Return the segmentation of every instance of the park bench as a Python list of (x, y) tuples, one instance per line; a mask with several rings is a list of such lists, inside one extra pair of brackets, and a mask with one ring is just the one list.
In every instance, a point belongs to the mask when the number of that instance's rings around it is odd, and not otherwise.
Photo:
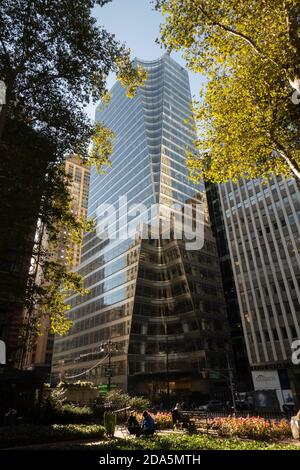
[(200, 431), (208, 433), (209, 431), (209, 419), (210, 419), (208, 415), (205, 411), (180, 411), (180, 414), (182, 418), (182, 422), (186, 425), (181, 427), (188, 429), (186, 430), (192, 429), (196, 429)]

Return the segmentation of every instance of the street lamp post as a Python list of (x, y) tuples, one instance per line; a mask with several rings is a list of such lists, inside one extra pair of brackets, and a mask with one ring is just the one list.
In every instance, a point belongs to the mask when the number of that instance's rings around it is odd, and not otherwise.
[(166, 370), (167, 388), (167, 396), (168, 406), (170, 406), (170, 389), (169, 372), (169, 346), (168, 335), (167, 333), (166, 340)]
[(111, 360), (113, 351), (116, 351), (117, 349), (116, 344), (110, 340), (109, 340), (101, 345), (103, 352), (106, 348), (108, 359), (108, 366), (106, 370), (107, 378), (108, 376), (108, 382), (107, 387), (108, 393), (111, 389), (111, 381), (113, 374), (113, 370)]
[(229, 357), (227, 353), (226, 356), (227, 360), (227, 364), (229, 375), (229, 379), (230, 387), (232, 398), (234, 413), (236, 412), (236, 405), (234, 391), (233, 376), (233, 372), (231, 367), (230, 366)]
[(58, 362), (59, 366), (59, 379), (61, 383), (63, 381), (64, 373), (64, 366), (65, 362), (64, 359), (60, 359)]
[[(222, 377), (223, 377), (228, 381), (229, 379), (229, 386), (230, 388), (233, 405), (234, 413), (236, 412), (236, 404), (234, 392), (233, 373), (233, 369), (231, 368), (228, 354), (226, 354), (227, 363), (227, 367), (228, 375), (226, 375), (220, 372), (219, 370), (215, 371), (216, 372)], [(207, 369), (205, 370), (212, 371), (211, 369)]]

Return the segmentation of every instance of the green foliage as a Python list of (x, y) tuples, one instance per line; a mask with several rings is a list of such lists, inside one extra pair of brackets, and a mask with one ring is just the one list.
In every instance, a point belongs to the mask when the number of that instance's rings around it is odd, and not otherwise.
[(196, 154), (188, 153), (188, 165), (195, 181), (201, 178), (218, 183), (231, 179), (235, 181), (241, 177), (252, 178), (269, 178), (271, 174), (300, 177), (300, 105), (294, 104), (291, 99), (293, 93), (300, 95), (300, 66), (299, 15), (300, 9), (298, 0), (253, 0), (246, 2), (235, 0), (157, 0), (156, 5), (166, 17), (161, 33), (162, 42), (171, 50), (184, 49), (184, 55), (190, 68), (194, 71), (205, 75), (207, 82), (206, 91), (194, 105), (194, 115), (197, 125)]
[(142, 67), (138, 66), (132, 66), (130, 59), (129, 51), (125, 49), (123, 54), (116, 62), (116, 68), (117, 78), (126, 90), (126, 94), (128, 98), (133, 98), (137, 91), (138, 87), (142, 86), (147, 78), (147, 72)]
[(92, 409), (87, 406), (75, 406), (72, 404), (63, 404), (61, 408), (53, 413), (52, 419), (52, 423), (59, 424), (81, 424), (91, 422), (93, 415)]
[(130, 405), (132, 409), (138, 411), (142, 411), (147, 410), (150, 406), (150, 402), (148, 399), (141, 397), (138, 396), (134, 396), (129, 399), (129, 407)]
[(137, 396), (131, 396), (119, 389), (114, 389), (107, 393), (107, 394), (104, 398), (104, 403), (107, 405), (112, 403), (114, 407), (123, 408), (130, 406), (137, 411), (142, 411), (149, 408), (150, 404), (149, 400), (143, 397)]
[[(47, 175), (48, 187), (45, 194), (41, 201), (39, 217), (40, 222), (32, 255), (33, 268), (29, 276), (25, 304), (29, 313), (29, 321), (27, 325), (33, 338), (38, 332), (42, 319), (47, 318), (49, 322), (49, 333), (62, 335), (67, 333), (73, 323), (67, 317), (67, 313), (70, 307), (65, 301), (70, 295), (76, 293), (84, 295), (89, 292), (83, 285), (83, 278), (76, 272), (71, 271), (72, 251), (75, 245), (81, 245), (83, 234), (94, 229), (94, 222), (75, 215), (72, 210), (72, 202), (69, 192), (65, 172), (55, 166)], [(55, 255), (58, 249), (58, 245), (62, 242), (61, 235), (64, 231), (68, 232), (68, 236), (64, 243), (64, 247), (66, 251), (66, 258), (63, 262), (59, 261)]]
[(104, 403), (106, 406), (111, 405), (116, 409), (121, 409), (126, 407), (129, 406), (130, 400), (130, 398), (128, 394), (123, 392), (123, 391), (118, 389), (114, 389), (107, 393), (107, 394), (104, 398)]
[(91, 389), (97, 389), (97, 387), (93, 382), (87, 381), (82, 381), (78, 380), (78, 381), (72, 383), (64, 382), (60, 382), (60, 385), (59, 383), (58, 387), (62, 387), (67, 390), (72, 390)]
[(150, 404), (149, 400), (142, 397), (136, 396), (131, 397), (126, 393), (118, 389), (114, 389), (107, 393), (107, 394), (104, 398), (104, 404), (107, 406), (111, 405), (115, 409), (122, 409), (127, 407), (131, 407), (134, 411), (143, 411), (149, 408)]
[[(152, 437), (145, 439), (138, 438), (128, 439), (120, 439), (93, 446), (93, 450), (103, 451), (126, 450), (199, 450), (285, 450), (299, 450), (299, 446), (295, 444), (286, 444), (255, 441), (235, 439), (217, 438), (207, 435), (190, 435), (178, 433), (165, 433), (162, 436), (158, 434)], [(81, 450), (84, 447), (80, 446)]]
[[(87, 406), (76, 406), (70, 403), (66, 403), (68, 386), (64, 382), (60, 382), (56, 388), (50, 390), (50, 394), (45, 394), (42, 410), (42, 419), (45, 424), (54, 424), (85, 423), (91, 421), (93, 414), (92, 409)], [(89, 382), (83, 383), (83, 386), (78, 386), (74, 389), (86, 388), (90, 388)]]
[(114, 435), (117, 419), (116, 414), (112, 412), (106, 411), (104, 414), (104, 425), (106, 433), (108, 436), (113, 437)]
[[(101, 98), (101, 102), (106, 108), (109, 104), (111, 99), (111, 95), (107, 90), (102, 94)], [(101, 109), (101, 105), (99, 105), (98, 107), (99, 111)]]
[(100, 123), (95, 124), (95, 132), (92, 138), (92, 143), (89, 156), (89, 164), (94, 165), (98, 172), (106, 173), (104, 166), (105, 167), (111, 167), (110, 157), (112, 153), (113, 149), (113, 144), (114, 134), (111, 130)]
[(53, 389), (51, 389), (50, 394), (47, 398), (47, 404), (54, 410), (60, 410), (65, 403), (66, 401), (66, 391), (64, 387), (59, 384), (59, 386)]
[(92, 14), (93, 7), (97, 4), (102, 6), (110, 0), (80, 0), (72, 3), (72, 9), (67, 2), (57, 2), (55, 6), (42, 2), (29, 2), (22, 0), (18, 2), (0, 2), (0, 28), (1, 32), (0, 53), (0, 77), (7, 84), (7, 104), (4, 108), (1, 117), (5, 114), (31, 124), (42, 131), (57, 145), (57, 157), (61, 159), (66, 149), (82, 155), (87, 155), (85, 142), (90, 136), (92, 127), (82, 109), (89, 102), (91, 95), (95, 102), (105, 90), (106, 80), (110, 71), (119, 69), (119, 62), (122, 57), (129, 69), (128, 52), (124, 46), (117, 42), (113, 35), (96, 25), (96, 21)]
[[(91, 10), (97, 5), (104, 6), (110, 0), (79, 0), (72, 3), (72, 9), (68, 2), (56, 2), (54, 6), (48, 2), (31, 2), (21, 0), (17, 2), (4, 1), (0, 3), (0, 78), (7, 86), (6, 103), (0, 108), (0, 143), (1, 155), (5, 152), (5, 165), (1, 161), (0, 172), (2, 180), (6, 182), (2, 192), (7, 194), (4, 204), (5, 211), (13, 213), (14, 217), (6, 218), (1, 230), (6, 234), (20, 233), (19, 238), (8, 236), (3, 247), (6, 253), (13, 253), (7, 263), (14, 266), (22, 262), (22, 273), (16, 281), (9, 284), (9, 302), (2, 304), (2, 318), (16, 310), (11, 298), (18, 306), (25, 302), (26, 312), (24, 328), (19, 336), (24, 350), (30, 339), (33, 344), (44, 319), (48, 317), (50, 332), (62, 335), (69, 330), (71, 323), (67, 316), (68, 306), (65, 302), (70, 293), (86, 294), (80, 275), (70, 272), (70, 267), (56, 261), (54, 257), (61, 230), (66, 230), (68, 234), (67, 251), (73, 243), (80, 243), (84, 232), (92, 229), (93, 222), (75, 218), (68, 192), (68, 182), (62, 166), (66, 154), (77, 155), (87, 164), (96, 166), (97, 171), (110, 164), (109, 159), (112, 148), (113, 133), (100, 125), (93, 126), (84, 111), (92, 96), (94, 102), (102, 96), (107, 103), (106, 82), (109, 72), (115, 71), (131, 96), (143, 81), (143, 72), (132, 67), (127, 50), (112, 35), (97, 25)], [(37, 237), (33, 242), (35, 225), (38, 224)], [(33, 264), (27, 281), (29, 263)], [(10, 275), (15, 270), (12, 266), (7, 269)], [(24, 249), (24, 240), (31, 242)]]
[(1, 448), (45, 443), (77, 440), (90, 438), (93, 439), (101, 439), (104, 435), (104, 427), (97, 425), (77, 425), (71, 424), (69, 425), (54, 425), (50, 426), (36, 425), (21, 425), (17, 426), (1, 427), (0, 432), (0, 446)]

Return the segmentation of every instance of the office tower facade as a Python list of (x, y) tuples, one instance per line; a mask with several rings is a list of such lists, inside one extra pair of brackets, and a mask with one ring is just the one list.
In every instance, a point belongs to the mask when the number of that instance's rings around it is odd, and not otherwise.
[(300, 367), (292, 362), (292, 342), (300, 337), (300, 202), (299, 183), (292, 179), (288, 180), (278, 177), (266, 182), (242, 180), (239, 184), (228, 183), (220, 185), (219, 191), (237, 292), (248, 356), (252, 371), (252, 376), (255, 389), (274, 389), (282, 405), (293, 392), (294, 399), (299, 401)]
[[(65, 173), (69, 179), (69, 192), (71, 199), (71, 211), (77, 218), (86, 217), (87, 213), (88, 199), (90, 175), (90, 170), (88, 166), (84, 165), (80, 159), (73, 155), (69, 155), (65, 161)], [(66, 249), (66, 243), (68, 236), (67, 230), (62, 231), (58, 246), (56, 255), (57, 259), (65, 263), (67, 262), (66, 257), (67, 256)], [(80, 262), (82, 245), (71, 243), (70, 250), (70, 267), (76, 269)]]
[[(68, 381), (83, 378), (104, 384), (109, 380), (127, 391), (155, 396), (166, 393), (209, 394), (214, 387), (222, 386), (222, 380), (209, 381), (208, 369), (219, 370), (227, 367), (225, 351), (229, 343), (220, 273), (215, 241), (211, 233), (203, 183), (195, 186), (188, 178), (185, 163), (186, 147), (193, 149), (193, 126), (190, 120), (190, 90), (187, 72), (166, 54), (160, 59), (149, 62), (137, 60), (137, 64), (145, 68), (149, 74), (145, 85), (139, 89), (134, 99), (129, 100), (119, 82), (112, 87), (110, 104), (96, 112), (96, 120), (102, 122), (114, 131), (115, 138), (111, 169), (104, 175), (99, 175), (92, 169), (88, 211), (89, 217), (101, 218), (103, 209), (98, 210), (104, 202), (118, 207), (118, 228), (114, 226), (113, 215), (108, 224), (114, 233), (102, 236), (99, 230), (85, 236), (79, 272), (85, 277), (85, 285), (91, 292), (85, 297), (75, 296), (70, 299), (70, 317), (74, 323), (68, 337), (56, 338), (52, 370), (54, 378), (63, 377)], [(201, 207), (203, 222), (204, 246), (199, 250), (188, 250), (185, 239), (177, 239), (172, 232), (169, 238), (163, 236), (164, 230), (160, 225), (154, 237), (143, 238), (135, 233), (124, 239), (116, 235), (129, 225), (132, 204), (142, 204), (148, 214), (154, 204), (158, 204), (158, 221), (161, 217), (161, 208), (171, 207), (175, 203), (192, 205), (193, 209)], [(108, 367), (106, 344), (108, 340), (113, 342), (114, 350)], [(151, 228), (144, 224), (146, 232)]]
[[(69, 192), (71, 199), (73, 214), (77, 217), (85, 217), (87, 213), (90, 171), (86, 165), (83, 165), (79, 158), (73, 155), (71, 155), (65, 158), (64, 171), (69, 180)], [(44, 319), (40, 328), (40, 335), (37, 339), (34, 348), (27, 353), (26, 362), (26, 367), (41, 367), (46, 368), (50, 371), (53, 351), (54, 335), (49, 333), (49, 328), (48, 321)], [(67, 257), (66, 244), (68, 236), (67, 230), (63, 229), (60, 234), (56, 251), (53, 255), (53, 259), (64, 264), (67, 262)], [(69, 261), (70, 269), (74, 269), (79, 265), (81, 253), (81, 244), (76, 244), (72, 243), (70, 247), (70, 259)], [(47, 236), (45, 236), (44, 244), (47, 245)]]
[(252, 384), (250, 368), (247, 353), (241, 317), (230, 254), (221, 204), (220, 195), (218, 185), (211, 183), (205, 183), (206, 191), (212, 230), (214, 236), (216, 240), (220, 264), (227, 315), (232, 345), (233, 359), (233, 363), (235, 375), (235, 384), (237, 392), (244, 392), (252, 390)]

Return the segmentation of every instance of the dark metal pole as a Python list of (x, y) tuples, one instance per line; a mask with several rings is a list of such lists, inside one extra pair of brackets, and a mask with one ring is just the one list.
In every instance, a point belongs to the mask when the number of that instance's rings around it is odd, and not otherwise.
[(226, 354), (227, 362), (228, 371), (229, 375), (229, 381), (232, 398), (234, 413), (236, 413), (236, 405), (234, 393), (234, 389), (233, 382), (232, 377), (233, 379), (233, 374), (232, 370), (230, 366), (229, 356), (227, 352)]
[(167, 332), (166, 341), (166, 366), (167, 384), (167, 391), (168, 407), (170, 403), (169, 396), (170, 398), (170, 390), (169, 373), (169, 345), (168, 338), (168, 334)]
[(111, 344), (110, 339), (107, 344), (108, 344), (108, 393), (111, 389), (111, 380), (112, 376), (111, 371)]

